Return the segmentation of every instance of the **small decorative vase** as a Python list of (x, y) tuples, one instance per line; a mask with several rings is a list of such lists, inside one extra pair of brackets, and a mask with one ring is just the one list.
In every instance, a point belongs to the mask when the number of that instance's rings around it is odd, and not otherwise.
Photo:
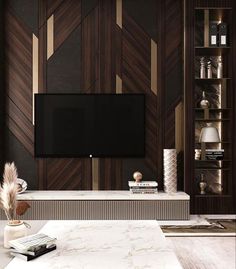
[(212, 78), (212, 66), (211, 61), (210, 59), (207, 63), (207, 78)]
[(202, 100), (200, 102), (200, 107), (204, 109), (210, 108), (209, 107), (210, 105), (208, 100), (206, 98), (205, 91), (203, 91), (202, 94)]
[(199, 184), (200, 188), (200, 193), (201, 195), (206, 194), (206, 190), (205, 192), (207, 185), (207, 184), (204, 179), (204, 174), (201, 174), (201, 180)]
[(223, 67), (222, 58), (223, 57), (219, 56), (217, 62), (217, 78), (223, 78)]
[(27, 234), (27, 228), (24, 223), (23, 221), (13, 220), (15, 221), (9, 221), (6, 225), (4, 229), (4, 248), (10, 248), (9, 243), (9, 241), (22, 237), (26, 236)]
[(202, 79), (206, 78), (205, 69), (205, 61), (204, 57), (201, 57), (200, 62), (200, 74), (199, 74), (201, 79)]
[(141, 182), (142, 181), (142, 177), (143, 177), (141, 172), (137, 171), (133, 173), (133, 177), (136, 182)]
[(172, 193), (177, 192), (177, 154), (176, 149), (164, 149), (164, 191), (168, 193)]

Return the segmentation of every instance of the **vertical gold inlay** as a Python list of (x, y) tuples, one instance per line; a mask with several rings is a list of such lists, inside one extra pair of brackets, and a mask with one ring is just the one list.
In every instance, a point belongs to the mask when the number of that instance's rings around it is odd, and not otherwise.
[(32, 35), (32, 123), (34, 126), (34, 94), (38, 93), (38, 63), (39, 65), (38, 58), (38, 39), (33, 33)]
[(117, 94), (122, 93), (122, 81), (120, 77), (118, 76), (120, 75), (116, 75), (116, 93), (119, 93)]
[(116, 0), (116, 22), (119, 27), (122, 28), (122, 0)]
[(54, 15), (51, 15), (49, 19), (47, 21), (47, 59), (48, 59), (53, 55), (54, 51)]
[(92, 189), (94, 190), (98, 190), (99, 188), (99, 158), (92, 158)]
[(209, 46), (209, 11), (210, 10), (206, 9), (204, 11), (204, 46), (207, 47)]
[(175, 111), (175, 145), (177, 152), (178, 153), (183, 150), (183, 116), (183, 105), (182, 101), (176, 106)]
[(155, 41), (151, 39), (151, 89), (153, 92), (153, 93), (157, 94), (157, 45)]

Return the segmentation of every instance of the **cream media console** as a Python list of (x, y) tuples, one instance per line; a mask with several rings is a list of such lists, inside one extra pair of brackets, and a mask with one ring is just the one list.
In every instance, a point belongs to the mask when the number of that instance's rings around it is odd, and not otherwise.
[[(190, 199), (189, 195), (183, 192), (179, 192), (171, 194), (160, 192), (156, 194), (133, 194), (128, 191), (27, 191), (24, 193), (18, 195), (18, 201), (27, 201), (31, 207), (22, 218), (26, 220), (143, 220), (189, 220), (189, 203)], [(0, 214), (0, 219), (6, 219), (1, 209)]]

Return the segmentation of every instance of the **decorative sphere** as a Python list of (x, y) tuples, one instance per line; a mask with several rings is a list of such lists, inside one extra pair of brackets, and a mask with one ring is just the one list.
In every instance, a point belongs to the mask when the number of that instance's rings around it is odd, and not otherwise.
[(142, 181), (142, 173), (138, 171), (137, 171), (133, 173), (133, 177), (136, 182), (138, 182)]

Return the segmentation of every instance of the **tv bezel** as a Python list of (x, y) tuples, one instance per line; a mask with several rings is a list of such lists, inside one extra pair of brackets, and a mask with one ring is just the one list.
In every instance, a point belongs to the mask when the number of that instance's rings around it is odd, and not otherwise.
[[(145, 158), (146, 138), (146, 103), (145, 93), (124, 93), (120, 94), (112, 93), (38, 93), (34, 94), (34, 147), (34, 157), (37, 158)], [(143, 96), (144, 117), (143, 126), (144, 126), (143, 131), (144, 142), (143, 145), (143, 154), (139, 155), (121, 154), (123, 155), (108, 155), (102, 154), (96, 155), (86, 154), (37, 154), (36, 156), (36, 138), (37, 120), (37, 115), (36, 111), (37, 103), (37, 96), (42, 96), (45, 95), (77, 95), (75, 96), (82, 95), (113, 95), (120, 96), (129, 95), (136, 96), (140, 95)]]

